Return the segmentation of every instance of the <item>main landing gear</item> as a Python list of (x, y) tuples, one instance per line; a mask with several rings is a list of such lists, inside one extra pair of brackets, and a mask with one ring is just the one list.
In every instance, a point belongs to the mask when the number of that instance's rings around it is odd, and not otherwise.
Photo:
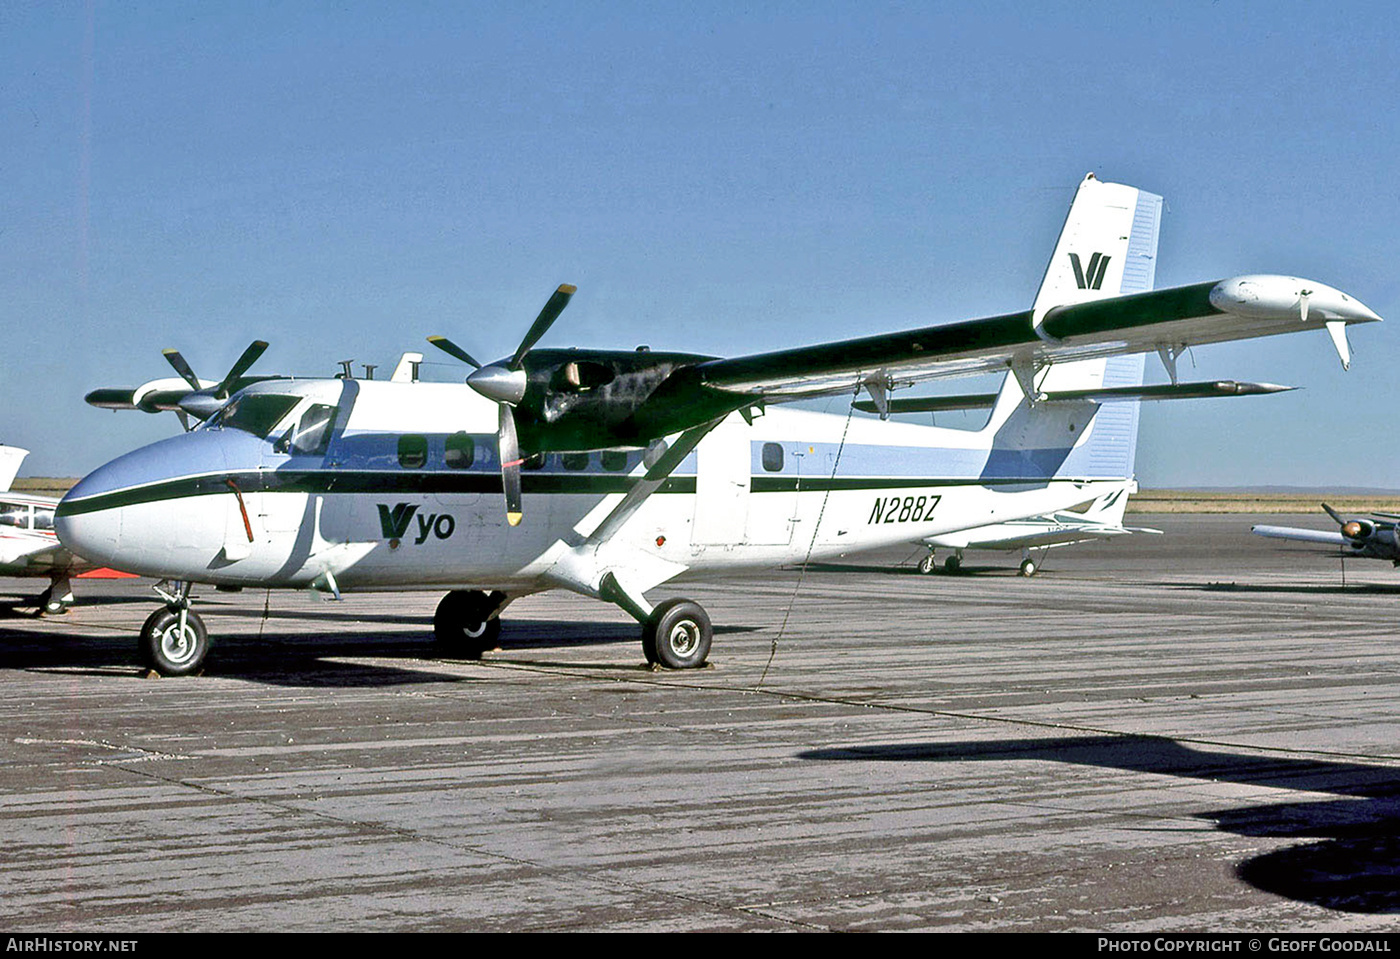
[[(918, 564), (918, 571), (922, 574), (932, 574), (938, 569), (934, 548), (930, 547), (927, 555), (921, 558)], [(957, 550), (945, 559), (943, 565), (944, 572), (951, 574), (956, 573), (960, 570), (962, 560), (961, 550)]]
[(502, 592), (464, 591), (449, 592), (439, 603), (433, 619), (434, 637), (443, 652), (450, 656), (466, 659), (480, 659), (484, 651), (497, 647), (501, 628), (499, 615), (510, 599)]
[[(664, 601), (649, 611), (634, 600), (618, 603), (641, 622), (643, 655), (648, 663), (670, 669), (696, 668), (704, 665), (712, 645), (713, 627), (705, 610), (693, 601), (677, 598)], [(498, 646), (501, 629), (500, 614), (511, 598), (498, 591), (452, 591), (440, 601), (433, 619), (434, 635), (441, 650), (448, 656), (465, 659), (480, 659), (483, 653)]]
[(139, 645), (143, 661), (151, 670), (163, 676), (181, 676), (193, 674), (201, 668), (210, 648), (208, 632), (201, 618), (190, 609), (190, 583), (176, 583), (168, 593), (159, 583), (155, 588), (166, 604), (148, 617), (140, 630)]

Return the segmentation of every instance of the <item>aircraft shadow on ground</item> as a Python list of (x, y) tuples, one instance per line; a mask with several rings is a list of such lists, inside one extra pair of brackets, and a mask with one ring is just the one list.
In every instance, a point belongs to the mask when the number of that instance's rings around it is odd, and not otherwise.
[(1400, 913), (1400, 769), (1365, 764), (1228, 753), (1193, 748), (1165, 738), (1093, 736), (972, 743), (941, 742), (812, 750), (799, 754), (802, 759), (828, 761), (950, 762), (1039, 760), (1192, 779), (1337, 795), (1343, 798), (1204, 811), (1194, 814), (1223, 830), (1242, 836), (1316, 840), (1253, 857), (1235, 867), (1239, 878), (1259, 890), (1339, 911), (1373, 914)]
[[(421, 633), (342, 634), (337, 627), (306, 632), (266, 631), (259, 635), (218, 636), (218, 620), (224, 613), (248, 614), (253, 611), (223, 611), (207, 619), (215, 639), (203, 672), (207, 675), (289, 687), (376, 687), (465, 681), (461, 675), (433, 669), (433, 662), (458, 663), (463, 660), (438, 648), (432, 640), (431, 624), (425, 620)], [(487, 654), (487, 658), (511, 664), (621, 670), (644, 667), (638, 627), (633, 624), (521, 620), (510, 620), (503, 628), (499, 649)], [(54, 631), (49, 620), (26, 629), (23, 623), (0, 623), (0, 669), (50, 670), (108, 676), (128, 669), (134, 677), (143, 673), (134, 633), (97, 637), (73, 637)], [(636, 646), (636, 663), (582, 663), (573, 660), (517, 659), (513, 655), (529, 650), (559, 650), (620, 645)], [(717, 635), (749, 631), (752, 627), (716, 627)], [(414, 668), (386, 664), (383, 660), (415, 661)], [(340, 618), (362, 622), (376, 618), (348, 615)], [(385, 617), (378, 619), (402, 625), (403, 617)]]

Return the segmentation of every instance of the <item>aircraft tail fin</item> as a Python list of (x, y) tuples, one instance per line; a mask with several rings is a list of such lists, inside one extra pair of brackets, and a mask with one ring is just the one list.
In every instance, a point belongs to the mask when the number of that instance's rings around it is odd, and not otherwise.
[(20, 448), (0, 445), (0, 492), (8, 491), (24, 459), (30, 451)]
[[(1058, 364), (1041, 369), (1008, 372), (985, 430), (996, 436), (992, 459), (996, 461), (998, 448), (1024, 456), (1033, 448), (1045, 463), (1055, 459), (1056, 450), (1044, 448), (1060, 426), (1077, 436), (1072, 449), (1060, 451), (1054, 475), (1072, 471), (1088, 477), (1132, 477), (1134, 467), (1139, 410), (1138, 403), (1026, 403), (1023, 381), (1037, 393), (1142, 385), (1145, 366), (1144, 353)], [(1130, 186), (1100, 181), (1091, 174), (1081, 182), (1035, 300), (1033, 315), (1036, 324), (1053, 307), (1125, 294), (1145, 292), (1153, 289), (1163, 198)], [(997, 472), (994, 462), (988, 462), (988, 472)]]

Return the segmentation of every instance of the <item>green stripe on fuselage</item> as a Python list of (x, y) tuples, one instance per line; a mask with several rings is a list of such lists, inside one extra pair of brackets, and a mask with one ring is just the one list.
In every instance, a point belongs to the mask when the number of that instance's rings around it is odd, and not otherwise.
[[(141, 504), (210, 495), (231, 494), (230, 479), (244, 495), (261, 492), (279, 492), (327, 495), (407, 495), (502, 494), (502, 486), (499, 474), (337, 471), (253, 472), (181, 478), (59, 502), (56, 516), (72, 516)], [(1046, 486), (1044, 477), (986, 477), (982, 478), (753, 476), (750, 489), (756, 494), (835, 491), (881, 490), (922, 487), (976, 486), (981, 487)], [(522, 494), (606, 495), (627, 493), (637, 480), (627, 475), (614, 476), (525, 473)], [(657, 492), (663, 494), (695, 494), (695, 476), (669, 477)], [(1059, 477), (1054, 482), (1089, 482), (1084, 478)]]

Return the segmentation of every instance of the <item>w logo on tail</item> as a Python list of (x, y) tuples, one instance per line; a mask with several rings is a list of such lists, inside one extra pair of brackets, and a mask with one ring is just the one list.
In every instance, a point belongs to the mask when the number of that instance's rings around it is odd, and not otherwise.
[(1074, 253), (1069, 254), (1072, 264), (1078, 288), (1100, 290), (1103, 281), (1110, 256), (1095, 252), (1090, 258), (1087, 270), (1082, 267), (1078, 254)]

